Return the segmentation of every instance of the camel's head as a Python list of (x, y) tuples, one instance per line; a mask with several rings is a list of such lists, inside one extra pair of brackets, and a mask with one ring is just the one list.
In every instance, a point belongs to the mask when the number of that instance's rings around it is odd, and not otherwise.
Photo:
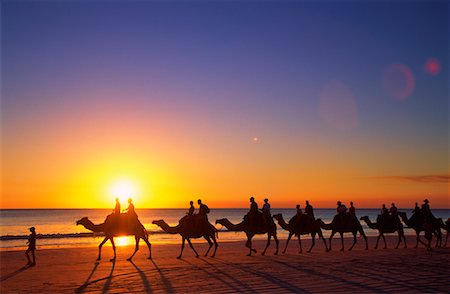
[(219, 224), (224, 225), (225, 221), (225, 219), (217, 219), (215, 223), (215, 224)]
[(152, 221), (152, 224), (154, 224), (158, 226), (161, 226), (164, 221), (162, 220), (156, 220)]
[(319, 219), (316, 219), (316, 222), (320, 224), (323, 224), (324, 223), (322, 219), (321, 218), (317, 218)]
[(282, 218), (282, 214), (276, 214), (272, 216), (274, 217), (273, 218), (277, 220), (281, 220)]
[(90, 222), (88, 218), (86, 217), (84, 217), (82, 218), (75, 223), (78, 225), (84, 225)]
[(368, 220), (369, 219), (368, 216), (363, 216), (359, 219), (362, 220)]

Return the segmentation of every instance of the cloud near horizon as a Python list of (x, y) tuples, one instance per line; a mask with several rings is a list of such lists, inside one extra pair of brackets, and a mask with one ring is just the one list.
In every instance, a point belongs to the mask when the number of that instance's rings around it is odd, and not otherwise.
[(450, 175), (448, 174), (438, 174), (434, 175), (429, 175), (407, 176), (387, 176), (375, 177), (378, 179), (392, 180), (407, 181), (422, 183), (450, 183)]

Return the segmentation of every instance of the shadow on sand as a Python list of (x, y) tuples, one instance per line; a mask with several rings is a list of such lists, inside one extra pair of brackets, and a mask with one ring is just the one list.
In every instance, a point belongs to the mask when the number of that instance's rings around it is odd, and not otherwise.
[(2, 282), (17, 275), (22, 272), (30, 268), (31, 267), (27, 265), (25, 266), (24, 266), (11, 273), (5, 275), (1, 277), (0, 278), (0, 282)]
[(144, 272), (132, 261), (129, 262), (134, 266), (138, 273), (142, 281), (144, 287), (145, 293), (152, 293), (152, 289), (150, 284)]
[(96, 262), (91, 272), (84, 283), (79, 287), (75, 290), (75, 293), (83, 293), (86, 288), (90, 285), (94, 284), (100, 281), (106, 280), (105, 284), (102, 291), (104, 293), (108, 292), (109, 286), (111, 282), (112, 277), (115, 266), (115, 262), (112, 262), (112, 265), (111, 270), (108, 276), (94, 280), (91, 281), (92, 276), (93, 276), (97, 269), (100, 263)]
[(153, 264), (155, 268), (160, 276), (162, 282), (163, 282), (165, 289), (165, 290), (167, 293), (171, 293), (175, 292), (171, 283), (165, 276), (162, 272), (158, 265), (157, 265), (153, 259), (151, 261)]

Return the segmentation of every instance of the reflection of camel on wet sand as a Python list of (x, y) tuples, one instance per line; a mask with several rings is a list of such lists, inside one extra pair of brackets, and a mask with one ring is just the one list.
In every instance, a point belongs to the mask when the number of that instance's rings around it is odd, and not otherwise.
[(251, 256), (252, 252), (256, 254), (257, 250), (252, 248), (252, 242), (251, 240), (255, 234), (268, 234), (268, 239), (264, 250), (262, 253), (264, 256), (273, 235), (276, 245), (276, 250), (275, 255), (279, 254), (278, 253), (278, 247), (279, 243), (277, 237), (276, 226), (272, 218), (267, 224), (255, 228), (249, 225), (245, 220), (238, 224), (232, 224), (227, 218), (216, 220), (216, 224), (220, 224), (226, 227), (230, 231), (244, 231), (247, 237), (247, 241), (245, 246), (249, 248), (250, 252), (246, 255)]
[(152, 222), (154, 224), (160, 227), (164, 231), (170, 234), (180, 234), (182, 237), (182, 242), (180, 255), (176, 258), (181, 258), (184, 248), (186, 239), (197, 257), (199, 257), (198, 253), (194, 248), (191, 242), (190, 238), (200, 238), (202, 237), (206, 239), (209, 245), (209, 247), (205, 255), (206, 257), (213, 245), (215, 246), (214, 251), (211, 257), (215, 256), (218, 245), (216, 239), (217, 229), (205, 219), (197, 219), (198, 216), (190, 216), (182, 218), (177, 226), (173, 227), (169, 226), (164, 220), (156, 220)]
[(130, 217), (125, 214), (121, 214), (118, 219), (116, 214), (109, 214), (104, 223), (96, 225), (91, 222), (86, 216), (76, 222), (78, 226), (79, 225), (83, 225), (85, 228), (94, 232), (104, 232), (105, 236), (104, 240), (100, 243), (99, 248), (99, 254), (97, 260), (101, 260), (101, 249), (104, 243), (110, 239), (114, 253), (114, 257), (110, 260), (113, 261), (116, 259), (116, 251), (114, 242), (113, 237), (117, 236), (121, 236), (134, 235), (136, 243), (135, 250), (131, 256), (126, 260), (131, 261), (132, 257), (135, 255), (139, 248), (139, 243), (140, 239), (143, 239), (147, 245), (149, 250), (149, 255), (148, 259), (151, 259), (151, 245), (148, 239), (148, 233), (144, 227), (138, 219), (127, 219)]
[(363, 230), (361, 225), (356, 217), (352, 215), (344, 215), (342, 221), (339, 221), (338, 216), (333, 219), (332, 223), (326, 224), (320, 219), (316, 219), (321, 228), (327, 230), (333, 230), (329, 238), (329, 246), (328, 250), (330, 251), (332, 247), (331, 241), (335, 233), (339, 233), (341, 237), (341, 251), (345, 250), (344, 249), (344, 243), (343, 234), (349, 232), (353, 234), (353, 243), (349, 250), (352, 250), (356, 243), (356, 236), (358, 232), (363, 236), (366, 245), (365, 248), (367, 251), (368, 245), (367, 238)]
[(377, 238), (375, 249), (377, 249), (380, 238), (382, 237), (384, 242), (384, 249), (388, 248), (387, 247), (386, 240), (384, 234), (387, 233), (393, 233), (398, 232), (398, 242), (395, 248), (396, 250), (400, 245), (402, 238), (404, 242), (404, 248), (407, 248), (405, 235), (404, 234), (403, 226), (397, 217), (392, 216), (388, 215), (385, 222), (378, 222), (372, 223), (368, 216), (364, 216), (359, 219), (365, 221), (369, 228), (374, 230), (378, 230), (379, 234)]
[(303, 215), (299, 225), (295, 225), (295, 221), (291, 221), (287, 224), (284, 220), (282, 214), (277, 214), (272, 217), (277, 220), (279, 225), (285, 230), (289, 231), (289, 235), (284, 249), (282, 253), (285, 253), (291, 238), (294, 234), (298, 237), (300, 249), (299, 253), (302, 253), (301, 235), (306, 235), (311, 234), (312, 242), (311, 246), (307, 252), (310, 253), (315, 244), (315, 237), (317, 233), (323, 241), (327, 251), (327, 246), (326, 241), (323, 236), (321, 229), (314, 219), (310, 218), (306, 215)]

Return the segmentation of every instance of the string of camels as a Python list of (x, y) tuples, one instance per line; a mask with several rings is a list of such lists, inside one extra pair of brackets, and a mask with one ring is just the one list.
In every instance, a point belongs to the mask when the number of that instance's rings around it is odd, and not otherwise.
[[(332, 239), (337, 232), (340, 236), (341, 242), (340, 250), (344, 252), (344, 233), (351, 233), (354, 241), (348, 250), (352, 250), (356, 243), (358, 233), (363, 237), (365, 244), (365, 249), (368, 250), (368, 242), (361, 223), (355, 215), (348, 214), (336, 215), (331, 223), (326, 223), (320, 219), (316, 219), (306, 214), (293, 216), (287, 223), (282, 214), (278, 214), (268, 217), (261, 213), (252, 216), (249, 212), (240, 223), (234, 224), (226, 218), (216, 220), (215, 225), (220, 224), (229, 231), (244, 232), (247, 239), (245, 245), (248, 249), (248, 256), (258, 252), (252, 245), (252, 239), (255, 235), (266, 234), (268, 239), (261, 255), (265, 255), (273, 237), (276, 247), (274, 255), (278, 254), (279, 241), (277, 237), (277, 224), (289, 233), (282, 254), (286, 252), (290, 239), (295, 236), (299, 243), (299, 253), (303, 252), (301, 235), (311, 235), (311, 245), (307, 251), (309, 253), (314, 248), (316, 235), (323, 241), (324, 247), (327, 252), (332, 250)], [(403, 247), (406, 248), (406, 240), (404, 232), (404, 227), (400, 220), (409, 228), (414, 229), (416, 236), (416, 243), (414, 248), (418, 247), (419, 243), (425, 245), (427, 250), (431, 250), (431, 237), (436, 236), (436, 247), (446, 246), (450, 229), (450, 218), (444, 222), (441, 218), (427, 218), (418, 220), (415, 214), (409, 219), (405, 212), (398, 212), (394, 217), (378, 218), (375, 222), (371, 221), (368, 216), (364, 216), (359, 219), (364, 221), (370, 229), (378, 231), (375, 249), (377, 249), (381, 238), (384, 243), (383, 249), (387, 248), (385, 234), (398, 233), (398, 241), (395, 247), (397, 250), (403, 241)], [(101, 259), (101, 248), (108, 240), (111, 242), (114, 255), (111, 261), (116, 260), (116, 249), (113, 237), (130, 235), (135, 237), (135, 249), (133, 254), (126, 260), (130, 261), (139, 249), (139, 242), (141, 238), (146, 244), (149, 252), (148, 260), (152, 258), (151, 245), (148, 232), (136, 216), (130, 222), (130, 217), (125, 213), (111, 213), (102, 224), (94, 224), (86, 216), (76, 222), (77, 225), (81, 225), (90, 231), (103, 233), (105, 237), (99, 245), (97, 261)], [(171, 234), (178, 234), (182, 237), (181, 250), (177, 258), (182, 258), (186, 240), (197, 258), (199, 256), (190, 239), (204, 238), (208, 242), (209, 246), (204, 256), (208, 256), (212, 249), (211, 257), (215, 256), (218, 246), (217, 240), (219, 231), (214, 225), (209, 222), (205, 213), (192, 214), (191, 209), (189, 214), (183, 217), (176, 226), (171, 226), (163, 220), (154, 220), (152, 223), (158, 226), (165, 232)], [(324, 237), (322, 230), (332, 231), (327, 241)], [(442, 229), (446, 232), (445, 242), (443, 245)], [(425, 235), (425, 242), (419, 237), (422, 231)]]

